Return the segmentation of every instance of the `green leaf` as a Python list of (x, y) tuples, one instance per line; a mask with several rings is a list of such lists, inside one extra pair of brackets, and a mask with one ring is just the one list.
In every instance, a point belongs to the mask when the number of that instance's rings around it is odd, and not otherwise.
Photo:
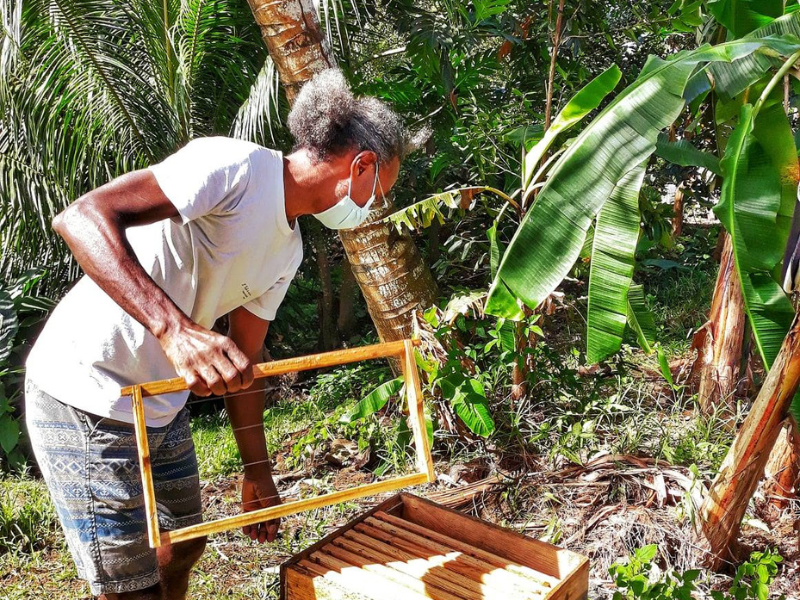
[(652, 312), (648, 309), (645, 298), (643, 286), (639, 284), (631, 284), (628, 293), (628, 308), (627, 321), (629, 326), (636, 335), (639, 346), (648, 354), (652, 353), (655, 340), (655, 334), (656, 330), (654, 318)]
[(674, 382), (668, 360), (661, 346), (658, 346), (657, 351), (657, 356), (659, 364), (660, 369), (663, 377), (668, 382), (670, 386), (674, 388)]
[(385, 217), (383, 221), (392, 223), (398, 231), (402, 231), (404, 226), (411, 230), (429, 227), (435, 219), (442, 225), (445, 221), (445, 217), (442, 211), (443, 206), (452, 209), (470, 209), (474, 204), (474, 195), (486, 189), (482, 187), (467, 187), (459, 189), (438, 193), (397, 211)]
[(783, 0), (708, 0), (707, 5), (708, 9), (720, 23), (736, 37), (741, 37), (756, 29), (764, 26), (783, 15)]
[(455, 413), (474, 434), (486, 437), (494, 431), (495, 426), (483, 388), (480, 382), (474, 379), (469, 379), (458, 373), (455, 373), (437, 381), (444, 397), (448, 399)]
[(351, 409), (340, 418), (340, 422), (349, 423), (373, 414), (383, 408), (387, 402), (391, 397), (399, 392), (403, 385), (403, 378), (399, 377), (382, 384), (376, 388), (361, 400)]
[(720, 202), (713, 210), (731, 236), (735, 267), (742, 286), (745, 308), (759, 352), (767, 368), (771, 366), (794, 317), (793, 306), (771, 273), (781, 260), (786, 243), (796, 188), (795, 178), (789, 175), (797, 168), (791, 128), (778, 100), (761, 108), (760, 114), (749, 104), (742, 107), (738, 124), (731, 135), (721, 164), (724, 176)]
[(16, 309), (13, 301), (10, 295), (4, 290), (0, 288), (0, 363), (6, 360), (11, 352), (14, 344), (14, 340), (19, 327)]
[[(770, 68), (781, 62), (771, 55), (778, 50), (781, 40), (795, 40), (800, 39), (800, 14), (794, 13), (777, 19), (745, 36), (743, 41), (753, 41), (760, 40), (765, 45), (757, 51), (733, 63), (717, 63), (709, 66), (709, 70), (713, 77), (715, 92), (725, 99), (734, 98), (757, 81), (763, 78)], [(783, 50), (783, 53), (792, 53), (791, 49)]]
[(627, 173), (616, 187), (598, 215), (595, 230), (589, 281), (587, 320), (587, 363), (595, 363), (619, 351), (626, 326), (628, 311), (628, 293), (633, 274), (636, 248), (640, 230), (638, 199), (646, 168), (645, 161)]
[(674, 142), (670, 142), (665, 134), (660, 134), (658, 137), (655, 151), (656, 155), (672, 163), (682, 166), (695, 166), (702, 167), (716, 174), (721, 174), (719, 163), (719, 159), (711, 153), (702, 151), (698, 149), (686, 140), (682, 139)]
[(8, 454), (17, 446), (19, 439), (19, 435), (20, 431), (18, 422), (9, 414), (4, 414), (0, 416), (0, 447)]
[(541, 160), (557, 136), (579, 122), (590, 112), (598, 107), (602, 101), (616, 86), (623, 75), (617, 65), (612, 65), (582, 88), (565, 106), (556, 117), (542, 138), (525, 156), (523, 162), (522, 188), (527, 190), (534, 174)]
[(635, 557), (643, 563), (650, 563), (654, 559), (658, 552), (658, 548), (656, 544), (652, 544), (641, 547), (635, 550)]
[(592, 121), (566, 150), (554, 166), (536, 201), (523, 219), (502, 260), (488, 297), (486, 311), (491, 314), (510, 318), (506, 291), (534, 309), (557, 287), (572, 267), (582, 247), (590, 224), (623, 177), (652, 154), (659, 131), (674, 121), (684, 107), (683, 90), (698, 62), (740, 59), (758, 48), (758, 43), (737, 41), (713, 47), (705, 46), (695, 51), (679, 53), (667, 61), (651, 56), (635, 82), (621, 93)]

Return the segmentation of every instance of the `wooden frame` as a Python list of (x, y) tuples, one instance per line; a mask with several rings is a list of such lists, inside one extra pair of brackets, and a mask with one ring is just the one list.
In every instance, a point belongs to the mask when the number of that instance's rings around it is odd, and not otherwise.
[[(357, 516), (346, 524), (290, 558), (280, 566), (281, 600), (325, 600), (345, 598), (372, 598), (379, 589), (379, 596), (387, 600), (480, 598), (484, 600), (517, 600), (521, 598), (544, 600), (584, 600), (588, 597), (589, 561), (587, 557), (459, 512), (407, 493), (399, 493)], [(402, 567), (412, 567), (413, 561), (401, 554), (409, 551), (408, 542), (393, 533), (384, 540), (400, 552), (382, 549), (379, 554), (369, 556), (351, 547), (350, 551), (368, 559), (366, 568), (353, 568), (347, 562), (330, 567), (314, 559), (327, 548), (347, 548), (347, 540), (382, 512), (408, 522), (419, 537), (411, 544), (431, 549), (430, 555), (446, 556), (441, 549), (431, 543), (447, 544), (451, 550), (462, 555), (442, 562), (448, 567), (425, 565), (421, 578)], [(545, 584), (536, 591), (533, 586), (523, 584), (523, 594), (518, 589), (519, 579), (508, 588), (509, 577), (492, 578), (493, 567), (499, 570), (508, 569), (511, 575), (523, 574), (527, 578), (534, 577)], [(453, 573), (466, 575), (482, 588), (468, 596), (448, 587), (454, 580)], [(390, 566), (419, 579), (421, 589), (398, 586), (398, 582), (409, 579), (384, 566)], [(472, 558), (488, 564), (482, 570)]]
[(222, 518), (170, 531), (159, 532), (156, 503), (146, 430), (143, 397), (188, 390), (184, 378), (178, 378), (128, 386), (121, 390), (121, 396), (132, 396), (134, 426), (141, 471), (147, 527), (150, 546), (156, 548), (162, 545), (196, 538), (305, 511), (436, 480), (425, 426), (421, 388), (414, 355), (414, 347), (420, 345), (417, 340), (402, 340), (258, 364), (253, 367), (254, 379), (380, 358), (396, 357), (400, 360), (404, 378), (410, 425), (414, 436), (418, 472), (345, 490), (333, 492), (316, 497), (288, 502), (280, 505)]

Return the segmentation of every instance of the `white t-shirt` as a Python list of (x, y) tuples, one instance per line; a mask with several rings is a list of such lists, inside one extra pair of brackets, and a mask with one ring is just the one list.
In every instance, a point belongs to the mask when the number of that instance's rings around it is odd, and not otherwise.
[[(200, 325), (209, 329), (217, 318), (241, 306), (263, 319), (272, 321), (303, 256), (299, 226), (289, 227), (285, 211), (282, 153), (244, 141), (221, 137), (195, 139), (179, 151), (149, 168), (164, 193), (179, 211), (179, 217), (127, 230), (127, 237), (144, 269), (184, 313)], [(133, 422), (130, 397), (120, 398), (120, 387), (178, 376), (156, 338), (117, 304), (89, 278), (84, 275), (56, 307), (27, 359), (27, 374), (45, 392), (63, 402), (89, 412), (127, 422)], [(188, 391), (144, 398), (148, 426), (168, 425), (185, 403)]]

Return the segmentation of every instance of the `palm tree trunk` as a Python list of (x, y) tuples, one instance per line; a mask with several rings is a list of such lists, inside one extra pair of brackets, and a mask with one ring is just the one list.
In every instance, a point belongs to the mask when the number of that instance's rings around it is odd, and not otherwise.
[(778, 436), (792, 400), (800, 384), (800, 320), (796, 318), (754, 403), (735, 438), (706, 496), (700, 510), (698, 545), (705, 552), (700, 561), (708, 568), (717, 569), (725, 562), (738, 560), (738, 536), (741, 522), (751, 497), (763, 475), (771, 451)]
[[(388, 224), (376, 222), (395, 210), (391, 197), (381, 203), (375, 202), (367, 222), (359, 228), (340, 231), (340, 236), (353, 272), (365, 298), (367, 307), (382, 341), (391, 341), (408, 337), (412, 332), (412, 314), (415, 309), (423, 309), (433, 303), (438, 293), (433, 277), (408, 233), (398, 235)], [(290, 103), (292, 103), (302, 85), (315, 74), (333, 66), (335, 62), (326, 46), (316, 13), (310, 0), (248, 0), (268, 51), (275, 64)]]
[(701, 412), (710, 413), (716, 405), (723, 404), (733, 406), (733, 396), (738, 383), (745, 327), (745, 313), (741, 288), (735, 268), (730, 237), (724, 232), (725, 239), (708, 322), (695, 335), (693, 346), (698, 352), (696, 369), (700, 375), (698, 398)]

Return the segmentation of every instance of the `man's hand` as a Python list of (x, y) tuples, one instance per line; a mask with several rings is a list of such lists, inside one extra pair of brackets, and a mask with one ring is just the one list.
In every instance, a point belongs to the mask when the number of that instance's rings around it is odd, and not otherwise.
[(222, 395), (249, 388), (254, 383), (251, 362), (245, 353), (241, 351), (231, 339), (201, 327), (187, 319), (180, 326), (162, 333), (158, 338), (165, 353), (179, 375), (185, 379), (189, 388), (198, 396)]
[[(267, 476), (251, 479), (245, 476), (242, 486), (242, 512), (248, 512), (281, 504), (281, 500), (271, 476)], [(275, 540), (281, 519), (274, 519), (269, 521), (243, 527), (242, 532), (258, 543), (271, 542)]]

